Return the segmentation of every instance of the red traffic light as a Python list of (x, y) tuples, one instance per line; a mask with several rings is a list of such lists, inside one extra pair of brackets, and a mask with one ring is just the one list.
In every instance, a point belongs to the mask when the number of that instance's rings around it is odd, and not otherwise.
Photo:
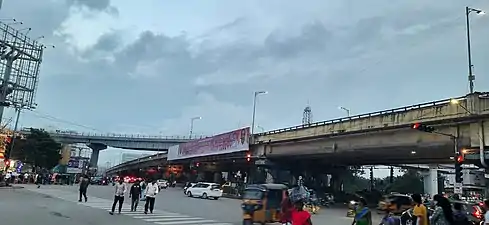
[(459, 157), (458, 155), (456, 159), (457, 163), (463, 163), (464, 159), (463, 155), (459, 155)]
[(412, 125), (412, 128), (415, 129), (419, 129), (421, 125), (420, 123), (416, 123)]
[(10, 160), (6, 159), (4, 161), (5, 166), (8, 167), (10, 166)]
[(200, 163), (196, 162), (198, 163), (195, 163), (195, 166), (198, 167), (200, 166)]
[(429, 132), (430, 133), (435, 131), (435, 128), (431, 126), (426, 125), (421, 123), (415, 123), (411, 125), (411, 128), (414, 129), (425, 132)]

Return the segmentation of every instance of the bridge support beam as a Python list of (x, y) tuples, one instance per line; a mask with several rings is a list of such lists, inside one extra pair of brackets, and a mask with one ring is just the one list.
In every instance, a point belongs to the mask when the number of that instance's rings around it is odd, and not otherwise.
[(422, 174), (423, 176), (424, 190), (425, 194), (429, 194), (431, 196), (438, 194), (438, 166), (436, 165), (430, 165), (429, 167), (429, 171)]
[(99, 157), (99, 154), (101, 150), (107, 149), (107, 146), (102, 144), (93, 144), (94, 143), (86, 145), (93, 150), (92, 151), (90, 159), (90, 163), (89, 167), (92, 168), (97, 168), (98, 161)]

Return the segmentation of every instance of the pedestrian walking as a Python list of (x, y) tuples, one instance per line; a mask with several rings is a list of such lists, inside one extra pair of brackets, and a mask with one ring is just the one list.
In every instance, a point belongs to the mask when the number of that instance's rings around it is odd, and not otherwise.
[(79, 202), (82, 202), (82, 195), (84, 198), (85, 202), (87, 202), (87, 189), (89, 185), (90, 181), (88, 175), (84, 175), (81, 179), (80, 181), (79, 194)]
[(114, 201), (112, 205), (112, 209), (110, 213), (109, 211), (109, 214), (113, 215), (115, 210), (116, 205), (118, 202), (118, 211), (119, 215), (121, 213), (122, 207), (124, 200), (124, 196), (126, 192), (126, 185), (124, 184), (122, 179), (120, 179), (118, 183), (115, 186), (115, 192)]
[(140, 183), (134, 183), (136, 184), (132, 185), (130, 191), (129, 196), (131, 199), (131, 211), (136, 211), (137, 209), (138, 204), (141, 196), (141, 188)]
[(41, 173), (38, 173), (36, 176), (36, 183), (35, 183), (37, 186), (37, 188), (40, 188), (41, 184), (42, 184), (43, 178)]
[(282, 202), (281, 203), (281, 218), (280, 218), (282, 225), (291, 225), (292, 223), (292, 213), (294, 209), (294, 206), (290, 200), (288, 191), (287, 191), (285, 192), (284, 193), (284, 198)]
[(153, 212), (155, 201), (156, 194), (158, 194), (159, 188), (155, 180), (152, 180), (150, 184), (149, 182), (146, 187), (145, 198), (146, 196), (145, 209), (144, 213), (147, 214), (148, 212), (148, 207), (151, 214)]

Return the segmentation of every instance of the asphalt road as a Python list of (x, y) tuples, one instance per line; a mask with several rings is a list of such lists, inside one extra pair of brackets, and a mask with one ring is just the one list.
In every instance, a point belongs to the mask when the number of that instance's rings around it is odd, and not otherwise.
[(46, 195), (28, 191), (27, 189), (0, 189), (0, 218), (1, 224), (23, 225), (24, 224), (52, 224), (75, 225), (89, 225), (106, 224), (129, 225), (155, 225), (141, 220), (133, 219), (121, 216), (109, 216), (106, 212), (83, 206), (72, 202), (66, 201)]
[[(202, 224), (206, 224), (210, 225), (215, 224), (242, 224), (241, 201), (236, 199), (221, 198), (218, 200), (210, 200), (186, 197), (181, 188), (169, 188), (161, 191), (156, 198), (155, 206), (155, 210), (159, 210), (163, 213), (177, 213), (180, 215), (184, 215), (190, 218), (199, 218), (202, 220), (216, 221), (213, 223), (196, 223), (191, 225)], [(319, 213), (313, 216), (313, 224), (331, 224), (342, 225), (340, 224), (350, 225), (353, 219), (346, 217), (346, 209), (322, 209)], [(93, 201), (101, 202), (102, 198), (106, 203), (106, 208), (110, 208), (111, 202), (113, 198), (114, 190), (114, 186), (90, 186), (88, 190), (88, 202), (82, 204), (88, 204)], [(37, 190), (32, 186), (27, 185), (25, 189), (31, 189), (35, 191), (47, 193), (53, 195), (59, 195), (63, 198), (69, 198), (75, 203), (77, 199), (77, 186), (58, 186), (54, 185), (48, 186), (43, 186)], [(166, 224), (184, 224), (175, 222), (156, 222), (161, 225)], [(374, 214), (374, 224), (379, 224), (379, 216)], [(140, 202), (139, 211), (143, 210), (144, 202)], [(130, 206), (127, 205), (125, 207), (127, 211)], [(126, 195), (126, 202), (129, 198)], [(122, 214), (128, 214), (126, 211)]]

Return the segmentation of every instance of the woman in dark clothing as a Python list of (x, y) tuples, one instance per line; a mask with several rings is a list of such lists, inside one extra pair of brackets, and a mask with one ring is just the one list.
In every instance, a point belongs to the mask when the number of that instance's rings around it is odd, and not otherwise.
[(80, 182), (79, 193), (79, 202), (82, 202), (82, 195), (84, 198), (85, 202), (87, 202), (87, 191), (90, 181), (88, 175), (84, 175)]
[(281, 221), (282, 225), (291, 225), (292, 217), (292, 213), (294, 206), (290, 200), (288, 191), (285, 191), (284, 198), (282, 202), (281, 203)]
[(453, 225), (454, 223), (454, 218), (452, 208), (450, 203), (449, 200), (441, 195), (437, 194), (438, 195), (435, 195), (433, 199), (435, 203), (436, 207), (435, 211), (431, 217), (430, 224), (433, 225)]

